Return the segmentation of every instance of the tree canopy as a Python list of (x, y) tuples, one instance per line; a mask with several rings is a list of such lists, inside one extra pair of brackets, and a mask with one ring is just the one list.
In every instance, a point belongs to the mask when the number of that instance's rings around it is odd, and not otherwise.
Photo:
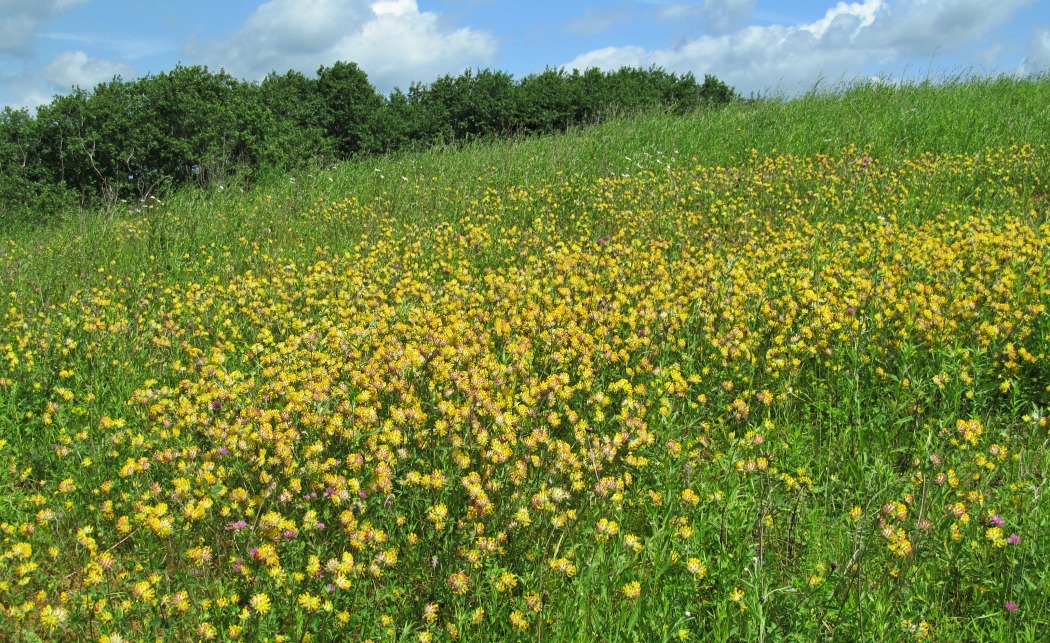
[(471, 69), (382, 95), (371, 85), (365, 72), (350, 61), (321, 67), (313, 78), (298, 72), (272, 73), (261, 82), (248, 82), (198, 66), (179, 66), (169, 72), (129, 81), (117, 77), (88, 91), (78, 88), (31, 112), (7, 108), (0, 112), (0, 225), (15, 222), (43, 223), (74, 207), (110, 206), (122, 200), (143, 199), (189, 185), (209, 186), (235, 175), (250, 181), (264, 174), (292, 170), (310, 164), (488, 138), (552, 133), (597, 122), (612, 115), (660, 107), (680, 111), (723, 105), (737, 99), (735, 90), (709, 74), (701, 83), (691, 74), (678, 75), (659, 68), (573, 71), (550, 69), (515, 80), (508, 72)]

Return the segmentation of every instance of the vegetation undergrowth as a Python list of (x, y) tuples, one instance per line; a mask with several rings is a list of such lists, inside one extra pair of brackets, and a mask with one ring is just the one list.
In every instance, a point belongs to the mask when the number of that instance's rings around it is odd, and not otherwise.
[(5, 305), (0, 313), (0, 637), (53, 640), (902, 640), (1037, 640), (1050, 622), (1050, 567), (1040, 539), (1050, 528), (1047, 498), (1050, 313), (1047, 81), (998, 79), (939, 86), (857, 86), (841, 94), (745, 104), (679, 117), (650, 113), (562, 136), (396, 155), (279, 177), (264, 186), (192, 192), (9, 236), (0, 255)]

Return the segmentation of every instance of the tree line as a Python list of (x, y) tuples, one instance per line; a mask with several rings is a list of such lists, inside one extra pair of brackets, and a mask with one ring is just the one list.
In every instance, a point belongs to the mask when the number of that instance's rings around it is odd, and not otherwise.
[(299, 72), (272, 73), (260, 82), (248, 82), (198, 66), (179, 66), (171, 71), (126, 82), (118, 77), (89, 91), (78, 89), (34, 110), (5, 108), (0, 115), (0, 220), (41, 223), (71, 208), (109, 206), (123, 200), (143, 199), (189, 185), (208, 186), (235, 176), (252, 182), (266, 175), (359, 156), (433, 147), (478, 139), (553, 133), (596, 122), (613, 114), (663, 107), (679, 111), (726, 104), (738, 98), (735, 90), (709, 74), (700, 82), (691, 74), (678, 75), (659, 68), (572, 71), (553, 69), (516, 79), (501, 70), (469, 70), (383, 95), (371, 85), (364, 71), (353, 62), (338, 62), (309, 77)]

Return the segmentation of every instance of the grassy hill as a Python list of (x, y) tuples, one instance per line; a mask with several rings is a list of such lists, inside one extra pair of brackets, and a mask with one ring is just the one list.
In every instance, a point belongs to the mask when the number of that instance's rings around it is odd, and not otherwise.
[(566, 135), (396, 155), (276, 178), (250, 189), (229, 184), (10, 234), (0, 253), (6, 303), (0, 317), (0, 638), (287, 640), (1037, 640), (1050, 622), (1050, 567), (1039, 540), (1050, 528), (1046, 493), (1049, 389), (1050, 81), (974, 78), (946, 85), (863, 86), (789, 101), (762, 100), (680, 117), (649, 113)]

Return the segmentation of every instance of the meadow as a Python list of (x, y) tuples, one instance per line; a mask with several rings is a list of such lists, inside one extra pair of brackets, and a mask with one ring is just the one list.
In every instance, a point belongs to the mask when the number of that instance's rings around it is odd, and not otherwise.
[(789, 100), (763, 100), (684, 115), (641, 114), (560, 136), (475, 144), (316, 168), (250, 187), (234, 183), (75, 217), (42, 229), (12, 230), (0, 247), (0, 640), (411, 641), (1040, 640), (1050, 623), (1049, 533), (1050, 413), (1050, 79), (997, 79), (903, 86), (866, 85)]

